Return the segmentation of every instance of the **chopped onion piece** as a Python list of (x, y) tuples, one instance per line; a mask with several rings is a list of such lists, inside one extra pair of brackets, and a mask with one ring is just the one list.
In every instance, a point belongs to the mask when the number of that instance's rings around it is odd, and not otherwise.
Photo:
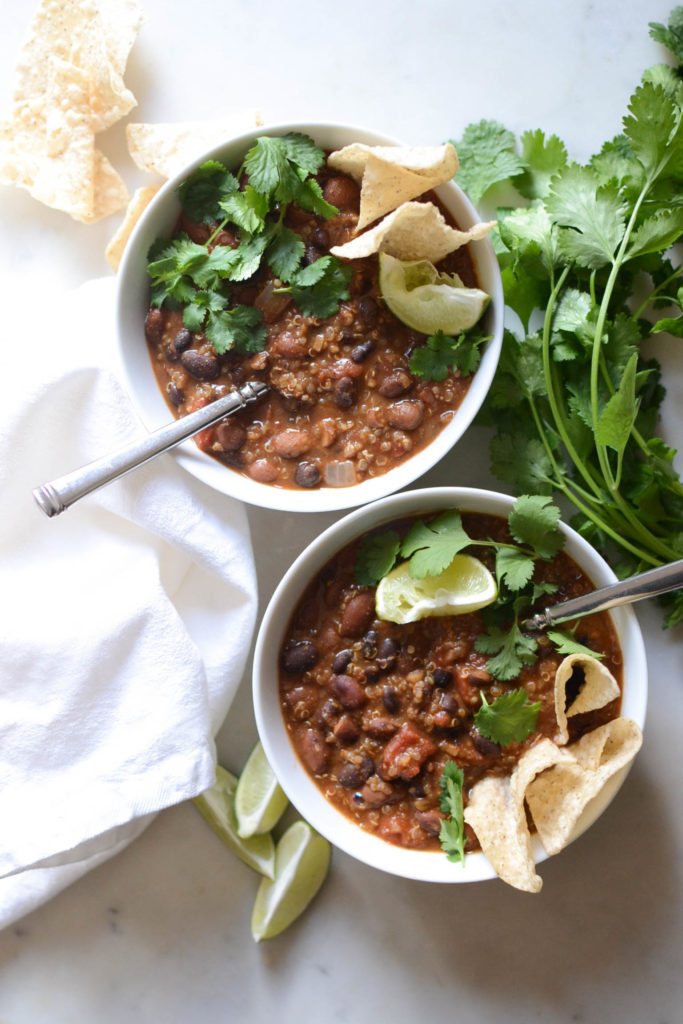
[(324, 473), (325, 483), (329, 486), (335, 487), (352, 485), (356, 483), (356, 476), (353, 462), (347, 461), (329, 463), (325, 468)]

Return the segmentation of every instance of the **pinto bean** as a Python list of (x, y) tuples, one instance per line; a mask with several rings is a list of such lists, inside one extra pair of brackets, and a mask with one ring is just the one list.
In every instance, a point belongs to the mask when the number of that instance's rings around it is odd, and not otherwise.
[(356, 386), (354, 380), (349, 377), (343, 377), (335, 382), (333, 390), (333, 395), (335, 403), (341, 409), (351, 408), (356, 402)]
[(386, 415), (387, 421), (394, 428), (407, 431), (415, 430), (421, 423), (424, 417), (424, 406), (421, 401), (413, 399), (406, 399), (394, 402), (388, 407)]
[(309, 727), (300, 732), (298, 738), (298, 748), (301, 758), (305, 765), (312, 774), (320, 774), (324, 772), (328, 764), (329, 752), (320, 733), (316, 729)]
[(273, 340), (273, 347), (278, 354), (290, 358), (303, 356), (308, 350), (308, 343), (307, 338), (289, 331), (284, 331)]
[(309, 641), (301, 641), (283, 649), (281, 660), (281, 664), (283, 671), (289, 674), (298, 674), (308, 670), (316, 664), (319, 658), (319, 652), (316, 646)]
[(351, 178), (343, 176), (329, 178), (325, 183), (323, 187), (323, 194), (325, 201), (336, 207), (340, 210), (351, 210), (358, 207), (360, 196), (360, 191), (358, 186)]
[(203, 353), (193, 349), (188, 349), (182, 353), (180, 360), (185, 369), (195, 378), (202, 381), (215, 380), (220, 374), (220, 364), (218, 358), (215, 354), (209, 352)]
[(404, 394), (412, 387), (412, 379), (410, 375), (407, 371), (400, 369), (396, 369), (385, 377), (377, 389), (380, 395), (387, 398), (392, 399)]
[(339, 719), (333, 730), (335, 738), (344, 744), (352, 744), (358, 739), (359, 731), (356, 725), (350, 715), (344, 714)]
[(354, 789), (361, 785), (362, 781), (361, 774), (357, 766), (347, 762), (339, 771), (337, 777), (339, 784), (346, 788), (350, 788)]
[(400, 709), (400, 700), (395, 690), (389, 686), (384, 686), (382, 693), (382, 699), (384, 707), (389, 714), (396, 714)]
[(158, 343), (162, 336), (164, 324), (164, 315), (160, 308), (152, 307), (148, 312), (145, 321), (144, 330), (146, 339), (150, 344), (154, 344)]
[(340, 624), (340, 632), (342, 636), (351, 637), (360, 637), (373, 619), (375, 612), (374, 591), (362, 591), (353, 595), (344, 608)]
[(367, 702), (367, 697), (363, 688), (359, 682), (352, 676), (345, 674), (333, 675), (330, 680), (330, 689), (333, 695), (346, 710), (354, 710), (359, 708)]
[(440, 831), (443, 818), (442, 814), (436, 809), (422, 811), (416, 811), (415, 818), (419, 825), (427, 832), (431, 835), (438, 835)]
[(311, 684), (299, 684), (284, 692), (282, 696), (283, 702), (290, 710), (294, 718), (302, 721), (310, 717), (316, 707), (320, 697), (320, 692), (319, 688)]
[(222, 449), (226, 452), (235, 452), (243, 445), (246, 440), (247, 435), (246, 430), (242, 425), (234, 421), (226, 421), (220, 423), (216, 429), (216, 437)]
[(273, 439), (273, 450), (282, 457), (288, 459), (293, 459), (297, 458), (306, 452), (312, 447), (313, 441), (312, 435), (308, 430), (293, 428), (288, 428), (275, 435)]
[(377, 345), (373, 339), (367, 339), (353, 347), (351, 351), (351, 358), (353, 362), (359, 364), (365, 361)]
[(258, 459), (251, 464), (248, 468), (249, 477), (260, 483), (272, 483), (279, 477), (279, 471), (276, 465), (270, 459)]

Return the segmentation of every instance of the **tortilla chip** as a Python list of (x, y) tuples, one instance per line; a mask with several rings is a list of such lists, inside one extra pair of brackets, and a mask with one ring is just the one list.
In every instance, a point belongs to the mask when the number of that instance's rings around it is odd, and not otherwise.
[(381, 251), (402, 260), (415, 260), (426, 259), (435, 264), (451, 252), (470, 242), (485, 237), (496, 222), (481, 222), (466, 231), (460, 231), (449, 226), (441, 213), (434, 204), (415, 201), (405, 203), (382, 220), (379, 224), (344, 244), (330, 248), (332, 254), (345, 259), (363, 258)]
[(526, 791), (526, 797), (533, 820), (543, 846), (549, 854), (555, 854), (566, 846), (581, 815), (588, 804), (603, 788), (609, 779), (634, 758), (642, 743), (642, 734), (636, 723), (619, 717), (584, 735), (578, 742), (562, 749), (572, 759), (550, 767), (531, 781)]
[(26, 188), (33, 197), (88, 224), (126, 206), (129, 194), (122, 180), (107, 159), (96, 148), (94, 134), (111, 126), (135, 105), (135, 98), (123, 83), (123, 70), (142, 18), (136, 0), (43, 0), (33, 19), (17, 65), (12, 116), (0, 132), (0, 182)]
[(256, 111), (246, 110), (220, 121), (162, 123), (150, 124), (132, 123), (125, 126), (130, 155), (137, 166), (147, 173), (158, 174), (165, 178), (171, 178), (196, 157), (234, 136), (248, 131), (261, 123), (260, 115)]
[[(557, 670), (554, 683), (555, 695), (555, 708), (560, 742), (564, 744), (568, 742), (568, 731), (567, 718), (574, 715), (602, 708), (620, 696), (619, 685), (614, 677), (600, 661), (586, 654), (576, 653), (564, 658)], [(566, 708), (566, 687), (576, 667), (583, 670), (584, 681), (576, 697), (570, 706)]]
[(327, 161), (329, 166), (353, 177), (361, 186), (360, 212), (357, 227), (358, 231), (400, 205), (453, 178), (458, 168), (457, 152), (451, 143), (436, 147), (369, 146), (357, 142), (332, 153)]
[(125, 247), (136, 223), (146, 207), (162, 185), (152, 185), (138, 188), (134, 193), (129, 202), (123, 222), (109, 243), (105, 251), (106, 259), (114, 271), (118, 270)]
[(473, 786), (464, 815), (465, 821), (473, 828), (483, 852), (500, 878), (509, 884), (523, 891), (539, 892), (543, 881), (536, 871), (524, 804), (527, 787), (536, 775), (566, 758), (566, 754), (548, 739), (542, 739), (525, 753), (509, 777), (486, 777)]

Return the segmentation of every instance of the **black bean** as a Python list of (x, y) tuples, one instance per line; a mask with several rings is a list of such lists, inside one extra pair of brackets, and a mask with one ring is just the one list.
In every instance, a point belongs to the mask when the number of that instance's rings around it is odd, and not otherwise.
[(211, 353), (201, 353), (194, 349), (190, 349), (182, 353), (181, 358), (182, 364), (192, 376), (199, 380), (212, 380), (217, 378), (220, 374), (220, 364), (217, 356)]
[(302, 641), (285, 648), (282, 655), (281, 662), (283, 671), (290, 674), (297, 674), (308, 670), (315, 665), (319, 657), (319, 652), (316, 646), (309, 641)]
[(396, 661), (397, 655), (397, 646), (394, 640), (390, 637), (386, 637), (381, 642), (377, 651), (377, 662), (380, 669), (385, 671), (393, 667)]
[(354, 380), (349, 377), (342, 377), (334, 383), (333, 393), (334, 401), (339, 408), (344, 409), (352, 407), (356, 401), (356, 385)]
[(333, 728), (335, 738), (341, 743), (346, 744), (352, 744), (358, 739), (359, 731), (356, 725), (350, 715), (344, 713)]
[(348, 667), (353, 657), (353, 651), (350, 649), (346, 649), (337, 653), (332, 664), (332, 670), (334, 674), (343, 674)]
[(375, 773), (375, 766), (374, 762), (370, 756), (366, 754), (363, 756), (361, 764), (359, 768), (363, 782), (367, 781), (368, 778)]
[(375, 347), (375, 342), (371, 339), (367, 339), (355, 346), (351, 351), (351, 359), (356, 363), (362, 363), (371, 353)]
[(346, 788), (356, 788), (361, 785), (362, 781), (361, 774), (357, 766), (347, 762), (339, 771), (337, 777), (339, 784)]
[(387, 398), (395, 398), (406, 393), (412, 387), (412, 379), (410, 375), (407, 371), (400, 369), (396, 369), (385, 377), (377, 389), (380, 395)]
[(370, 630), (362, 637), (361, 646), (362, 653), (365, 658), (371, 659), (375, 658), (377, 654), (379, 637), (377, 632), (374, 630)]
[(169, 399), (173, 405), (173, 406), (178, 407), (184, 402), (185, 398), (183, 391), (172, 381), (167, 386), (167, 392)]
[(313, 463), (304, 461), (299, 463), (295, 472), (294, 477), (295, 482), (300, 486), (306, 488), (313, 488), (319, 484), (321, 477), (320, 469)]
[(500, 753), (500, 749), (499, 745), (482, 735), (477, 729), (473, 728), (470, 732), (470, 736), (476, 749), (485, 756), (496, 756)]
[(178, 332), (173, 340), (173, 347), (178, 355), (181, 354), (189, 348), (192, 343), (192, 335), (188, 328), (183, 327)]
[(445, 692), (441, 694), (440, 707), (453, 717), (457, 715), (460, 710), (460, 705), (454, 694)]
[(323, 226), (316, 226), (312, 232), (310, 240), (313, 245), (324, 251), (328, 249), (330, 244), (328, 232)]
[(387, 712), (391, 714), (396, 714), (400, 709), (400, 700), (395, 690), (389, 686), (385, 686), (383, 689), (382, 696), (383, 704)]
[(372, 326), (378, 321), (379, 311), (376, 301), (370, 296), (364, 296), (359, 300), (358, 307), (358, 311), (360, 318), (365, 325)]
[(441, 688), (445, 688), (452, 682), (453, 676), (451, 672), (442, 668), (436, 668), (432, 674), (432, 679), (435, 686)]
[(315, 262), (324, 255), (323, 251), (315, 246), (310, 245), (305, 248), (305, 251), (303, 261), (303, 265), (309, 265)]

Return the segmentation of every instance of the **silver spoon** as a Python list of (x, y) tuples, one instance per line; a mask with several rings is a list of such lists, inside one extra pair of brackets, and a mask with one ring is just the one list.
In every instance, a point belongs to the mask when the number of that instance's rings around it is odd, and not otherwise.
[(599, 588), (592, 592), (547, 608), (521, 623), (523, 629), (529, 631), (541, 631), (554, 625), (589, 613), (596, 612), (663, 594), (683, 587), (683, 559), (676, 561), (633, 576), (625, 580)]
[(174, 447), (195, 434), (258, 399), (268, 390), (268, 385), (255, 381), (227, 394), (196, 411), (153, 432), (146, 438), (34, 489), (32, 493), (39, 506), (47, 516), (52, 517), (59, 514), (79, 499), (120, 477)]

